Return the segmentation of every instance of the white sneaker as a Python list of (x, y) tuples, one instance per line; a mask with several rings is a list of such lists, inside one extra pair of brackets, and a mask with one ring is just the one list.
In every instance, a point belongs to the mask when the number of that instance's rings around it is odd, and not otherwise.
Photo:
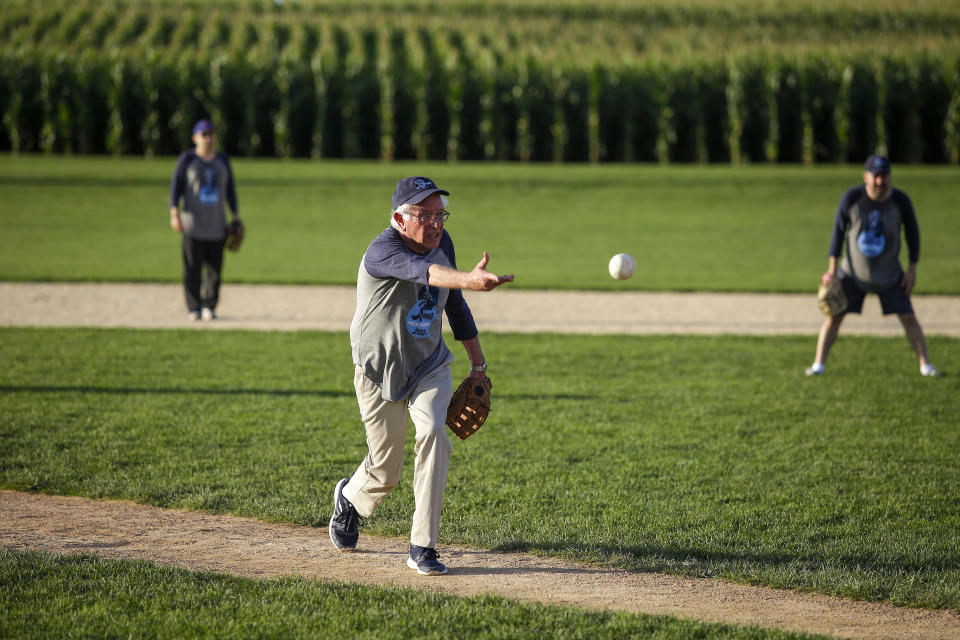
[(200, 316), (203, 321), (208, 321), (215, 320), (216, 316), (213, 310), (209, 308), (203, 308), (201, 312), (201, 316)]
[(819, 363), (815, 363), (805, 370), (805, 375), (810, 376), (823, 375), (825, 371), (825, 366)]
[(931, 377), (940, 377), (942, 374), (938, 370), (933, 367), (933, 365), (928, 363), (928, 364), (922, 367), (920, 371), (922, 376)]
[(439, 561), (439, 555), (434, 548), (426, 548), (411, 544), (410, 547), (410, 553), (406, 562), (408, 567), (412, 569), (416, 569), (419, 575), (442, 575), (448, 572), (447, 567)]
[(197, 311), (190, 311), (188, 315), (188, 320), (192, 322), (199, 321), (201, 317), (201, 313)]

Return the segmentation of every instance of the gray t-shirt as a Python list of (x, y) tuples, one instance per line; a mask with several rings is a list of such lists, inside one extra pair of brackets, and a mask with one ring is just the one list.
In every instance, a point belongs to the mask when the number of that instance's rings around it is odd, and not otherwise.
[(845, 273), (853, 277), (864, 291), (882, 291), (898, 284), (902, 279), (903, 271), (899, 258), (901, 247), (901, 227), (907, 243), (910, 263), (916, 263), (919, 258), (919, 230), (911, 200), (901, 191), (893, 189), (890, 197), (882, 202), (876, 202), (869, 198), (863, 185), (859, 185), (846, 191), (838, 206), (830, 247), (829, 255), (836, 257), (845, 254), (840, 267)]
[(382, 388), (382, 395), (385, 400), (396, 402), (404, 399), (424, 376), (440, 366), (448, 365), (454, 359), (442, 337), (442, 310), (447, 314), (455, 339), (464, 340), (476, 337), (477, 331), (472, 315), (460, 290), (428, 285), (428, 268), (433, 264), (457, 268), (452, 240), (445, 229), (439, 247), (423, 255), (414, 252), (405, 244), (398, 230), (389, 227), (371, 242), (360, 264), (357, 283), (357, 306), (350, 330), (353, 363), (363, 369), (365, 375)]
[(237, 214), (237, 203), (232, 172), (227, 156), (218, 152), (213, 159), (208, 162), (199, 157), (194, 150), (183, 152), (179, 157), (171, 183), (170, 196), (170, 207), (178, 206), (183, 198), (183, 205), (179, 212), (184, 235), (199, 240), (217, 241), (225, 239), (226, 233), (225, 203), (229, 204), (233, 212)]

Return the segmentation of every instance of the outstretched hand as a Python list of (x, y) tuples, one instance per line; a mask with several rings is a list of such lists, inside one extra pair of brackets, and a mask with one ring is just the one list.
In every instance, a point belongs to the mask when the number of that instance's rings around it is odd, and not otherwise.
[(472, 285), (471, 289), (479, 291), (489, 291), (502, 284), (514, 281), (514, 275), (497, 275), (486, 270), (486, 267), (489, 261), (489, 254), (485, 251), (481, 259), (471, 272), (470, 277)]

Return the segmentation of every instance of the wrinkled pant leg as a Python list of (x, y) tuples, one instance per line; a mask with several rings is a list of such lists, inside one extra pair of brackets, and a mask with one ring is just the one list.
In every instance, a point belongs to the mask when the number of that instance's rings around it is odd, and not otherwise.
[(416, 429), (415, 444), (414, 478), (413, 482), (415, 505), (411, 533), (411, 544), (435, 549), (438, 541), (442, 505), (452, 449), (452, 445), (446, 430), (446, 414), (453, 390), (449, 365), (443, 365), (426, 376), (412, 393), (409, 400), (409, 413)]
[(363, 374), (363, 369), (356, 367), (354, 383), (362, 420), (365, 426), (368, 453), (342, 492), (362, 517), (369, 517), (397, 485), (401, 477), (407, 428), (406, 401), (392, 402), (383, 399), (381, 388)]

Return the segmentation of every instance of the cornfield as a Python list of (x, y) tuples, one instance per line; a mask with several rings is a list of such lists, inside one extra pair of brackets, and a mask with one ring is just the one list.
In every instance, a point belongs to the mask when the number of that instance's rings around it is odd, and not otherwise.
[(701, 0), (687, 2), (604, 0), (593, 2), (531, 0), (431, 3), (327, 0), (243, 1), (16, 0), (6, 3), (0, 25), (0, 151), (102, 154), (171, 155), (188, 145), (191, 125), (201, 116), (215, 119), (222, 148), (237, 156), (562, 162), (785, 163), (856, 162), (878, 149), (897, 163), (957, 163), (960, 158), (960, 2), (877, 2), (862, 8), (850, 0), (789, 3)]

